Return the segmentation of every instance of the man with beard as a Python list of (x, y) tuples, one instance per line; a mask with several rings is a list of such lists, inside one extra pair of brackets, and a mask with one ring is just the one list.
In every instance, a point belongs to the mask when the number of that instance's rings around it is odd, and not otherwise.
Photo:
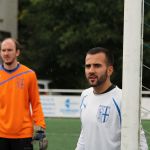
[[(104, 48), (97, 47), (92, 49), (87, 52), (85, 60), (85, 75), (91, 87), (83, 91), (81, 95), (81, 112), (80, 116), (82, 127), (79, 139), (77, 145), (76, 150), (121, 150), (121, 106), (122, 94), (122, 90), (111, 82), (110, 78), (113, 72), (114, 57), (110, 51)], [(143, 130), (141, 132), (140, 150), (148, 150), (147, 144)]]
[[(3, 150), (33, 150), (32, 137), (36, 139), (45, 137), (45, 125), (44, 116), (42, 111), (42, 107), (40, 102), (38, 88), (37, 80), (35, 72), (27, 67), (21, 64), (17, 60), (17, 58), (20, 54), (20, 45), (16, 40), (11, 38), (7, 38), (1, 42), (0, 47), (0, 55), (2, 59), (2, 65), (0, 65), (0, 148)], [(35, 132), (34, 137), (32, 136), (35, 128)], [(31, 111), (32, 108), (32, 113)]]

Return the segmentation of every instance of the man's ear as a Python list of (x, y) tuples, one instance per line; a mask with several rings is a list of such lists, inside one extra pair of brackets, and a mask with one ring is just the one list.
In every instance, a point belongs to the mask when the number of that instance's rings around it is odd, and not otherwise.
[(113, 70), (113, 66), (109, 66), (107, 70), (107, 73), (110, 77), (112, 75), (114, 68)]
[(17, 51), (16, 56), (18, 57), (20, 54), (20, 50), (19, 49), (15, 50)]

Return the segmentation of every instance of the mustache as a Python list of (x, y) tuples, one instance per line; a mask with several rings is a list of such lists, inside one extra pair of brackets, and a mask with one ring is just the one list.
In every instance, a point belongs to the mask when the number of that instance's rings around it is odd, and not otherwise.
[(97, 75), (93, 73), (91, 74), (89, 74), (88, 77), (89, 78), (97, 77)]
[(96, 74), (94, 73), (89, 73), (88, 76), (96, 76)]

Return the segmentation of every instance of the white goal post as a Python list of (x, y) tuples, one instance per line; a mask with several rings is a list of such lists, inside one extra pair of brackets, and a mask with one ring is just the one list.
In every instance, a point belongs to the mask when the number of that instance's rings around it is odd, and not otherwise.
[(122, 121), (121, 142), (121, 150), (139, 150), (139, 140), (140, 126), (140, 109), (142, 86), (142, 71), (143, 49), (143, 24), (144, 8), (144, 4), (143, 0), (125, 0), (124, 3), (124, 31), (123, 52), (123, 91), (122, 112)]

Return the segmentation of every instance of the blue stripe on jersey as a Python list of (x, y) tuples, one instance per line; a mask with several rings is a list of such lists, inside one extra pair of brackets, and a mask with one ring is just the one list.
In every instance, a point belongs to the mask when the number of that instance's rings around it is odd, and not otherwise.
[(120, 123), (121, 125), (122, 120), (121, 116), (121, 112), (119, 107), (117, 103), (113, 97), (113, 101), (115, 105), (119, 115)]
[(80, 107), (81, 110), (83, 105), (84, 108), (86, 108), (86, 104), (84, 104), (84, 100), (86, 96), (87, 98), (87, 95), (86, 95), (82, 98), (81, 102)]
[(1, 82), (0, 81), (0, 86), (13, 79), (16, 77), (20, 76), (27, 73), (32, 72), (32, 70), (28, 70), (28, 71), (20, 73), (16, 75), (11, 77), (12, 78), (8, 78), (8, 79)]
[(0, 65), (0, 70), (3, 70), (2, 65)]

